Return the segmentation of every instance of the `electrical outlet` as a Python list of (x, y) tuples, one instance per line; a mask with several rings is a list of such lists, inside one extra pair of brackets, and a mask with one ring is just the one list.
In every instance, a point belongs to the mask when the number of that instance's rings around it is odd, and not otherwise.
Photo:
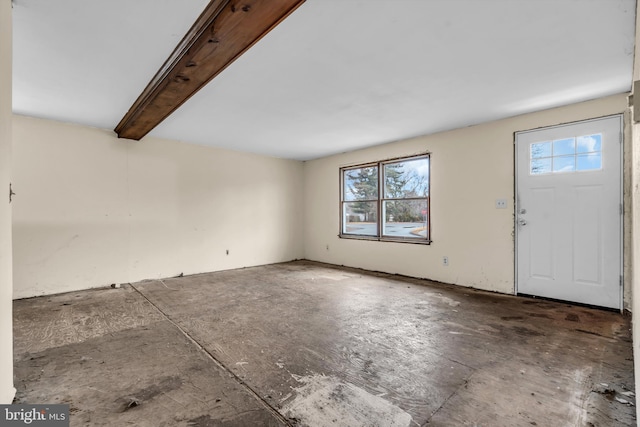
[(507, 207), (507, 200), (505, 199), (496, 199), (495, 202), (495, 208), (498, 209), (506, 209)]
[(445, 266), (449, 266), (449, 260), (448, 256), (443, 256), (443, 265)]

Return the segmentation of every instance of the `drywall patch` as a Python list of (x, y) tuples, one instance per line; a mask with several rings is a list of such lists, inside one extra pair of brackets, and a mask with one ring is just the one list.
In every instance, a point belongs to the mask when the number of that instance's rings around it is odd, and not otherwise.
[(406, 427), (410, 425), (412, 418), (409, 414), (382, 398), (372, 394), (352, 384), (345, 383), (334, 377), (315, 374), (303, 377), (293, 376), (298, 381), (304, 385), (295, 389), (297, 397), (283, 406), (282, 412), (287, 418), (297, 420), (299, 426), (337, 425), (362, 426), (382, 425), (392, 427), (398, 426)]

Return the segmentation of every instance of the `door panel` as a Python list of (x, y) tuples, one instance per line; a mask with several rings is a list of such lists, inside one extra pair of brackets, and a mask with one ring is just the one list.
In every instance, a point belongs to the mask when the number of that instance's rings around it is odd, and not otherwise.
[[(530, 239), (530, 248), (527, 252), (529, 256), (529, 262), (531, 270), (531, 276), (541, 280), (554, 280), (554, 238), (552, 218), (553, 218), (553, 212), (548, 210), (554, 206), (555, 194), (555, 190), (551, 188), (536, 188), (531, 191), (532, 200), (531, 204), (539, 207), (540, 211), (538, 216), (536, 232)], [(533, 254), (539, 255), (532, 258)]]
[(588, 186), (576, 189), (576, 197), (575, 216), (573, 222), (573, 271), (575, 272), (574, 281), (586, 284), (602, 284), (602, 230), (601, 205), (600, 201), (603, 197), (602, 186)]
[(613, 308), (621, 307), (622, 237), (622, 184), (622, 145), (621, 141), (622, 116), (609, 117), (530, 131), (516, 133), (516, 292)]

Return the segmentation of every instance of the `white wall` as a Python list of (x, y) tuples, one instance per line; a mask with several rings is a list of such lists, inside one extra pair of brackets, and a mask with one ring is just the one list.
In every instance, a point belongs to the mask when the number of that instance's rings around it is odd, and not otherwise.
[(11, 130), (12, 88), (12, 31), (11, 0), (0, 0), (0, 350), (0, 404), (7, 404), (12, 402), (15, 392), (13, 385), (13, 346), (12, 323), (12, 255), (11, 208), (8, 198), (8, 189), (11, 178), (12, 134)]
[(303, 257), (302, 218), (303, 163), (187, 144), (148, 137), (139, 142), (119, 139), (110, 131), (14, 115), (13, 126), (14, 144), (13, 179), (16, 196), (13, 207), (14, 298), (19, 298), (183, 274), (191, 274), (286, 261)]
[[(632, 261), (633, 268), (632, 281), (632, 302), (631, 306), (633, 315), (632, 320), (634, 364), (634, 371), (636, 382), (636, 390), (640, 390), (640, 267), (640, 170), (640, 125), (635, 123), (632, 127), (633, 141), (633, 162), (632, 173), (633, 171), (632, 186), (632, 234), (633, 238)], [(637, 45), (640, 40), (636, 38), (636, 61), (640, 54)], [(636, 407), (637, 419), (640, 419), (640, 407)], [(640, 76), (635, 75), (634, 80), (637, 80)], [(637, 116), (640, 112), (636, 112)]]
[[(626, 95), (617, 95), (601, 99), (428, 136), (421, 137), (307, 162), (305, 168), (305, 255), (307, 259), (429, 279), (488, 290), (509, 293), (514, 293), (514, 240), (513, 236), (514, 160), (514, 132), (606, 115), (624, 112), (626, 107)], [(339, 239), (339, 167), (426, 152), (431, 152), (431, 218), (433, 243), (429, 246), (399, 243)], [(495, 209), (495, 201), (499, 198), (509, 199), (508, 209)], [(450, 265), (446, 268), (442, 263), (442, 256), (448, 256)]]
[[(632, 249), (632, 314), (633, 312), (632, 323), (634, 364), (635, 390), (640, 390), (640, 124), (635, 124), (631, 125), (632, 131), (631, 168), (632, 173), (631, 186), (631, 200), (632, 218), (631, 233), (633, 242)], [(636, 13), (636, 27), (635, 50), (633, 77), (634, 81), (640, 80), (640, 33), (638, 32), (640, 24), (640, 3), (638, 1)], [(640, 420), (640, 406), (636, 404), (636, 418)], [(640, 111), (632, 110), (632, 122), (633, 116), (638, 117)], [(640, 94), (633, 93), (633, 97), (638, 97)]]

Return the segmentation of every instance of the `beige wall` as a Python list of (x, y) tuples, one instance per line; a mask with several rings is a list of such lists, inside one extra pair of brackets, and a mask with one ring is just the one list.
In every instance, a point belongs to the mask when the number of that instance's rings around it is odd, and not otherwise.
[[(513, 236), (514, 168), (514, 132), (606, 115), (624, 112), (626, 105), (625, 94), (433, 135), (425, 136), (307, 162), (305, 168), (305, 255), (307, 259), (429, 279), (488, 290), (509, 293), (514, 293), (514, 240)], [(339, 167), (426, 152), (431, 152), (431, 194), (432, 244), (428, 246), (386, 242), (339, 239)], [(508, 209), (495, 209), (495, 201), (498, 197), (508, 199)], [(442, 256), (449, 256), (449, 266), (442, 266)]]
[(12, 135), (11, 131), (12, 87), (12, 33), (11, 0), (0, 0), (0, 350), (0, 404), (7, 404), (12, 402), (15, 391), (13, 384), (12, 293), (12, 260), (11, 209), (8, 198), (8, 190), (11, 177), (11, 157)]
[(192, 145), (149, 137), (140, 142), (118, 139), (109, 131), (14, 115), (13, 126), (14, 143), (13, 180), (17, 195), (13, 205), (14, 298), (26, 297), (149, 279), (235, 268), (286, 261), (303, 257), (302, 216), (303, 163)]

